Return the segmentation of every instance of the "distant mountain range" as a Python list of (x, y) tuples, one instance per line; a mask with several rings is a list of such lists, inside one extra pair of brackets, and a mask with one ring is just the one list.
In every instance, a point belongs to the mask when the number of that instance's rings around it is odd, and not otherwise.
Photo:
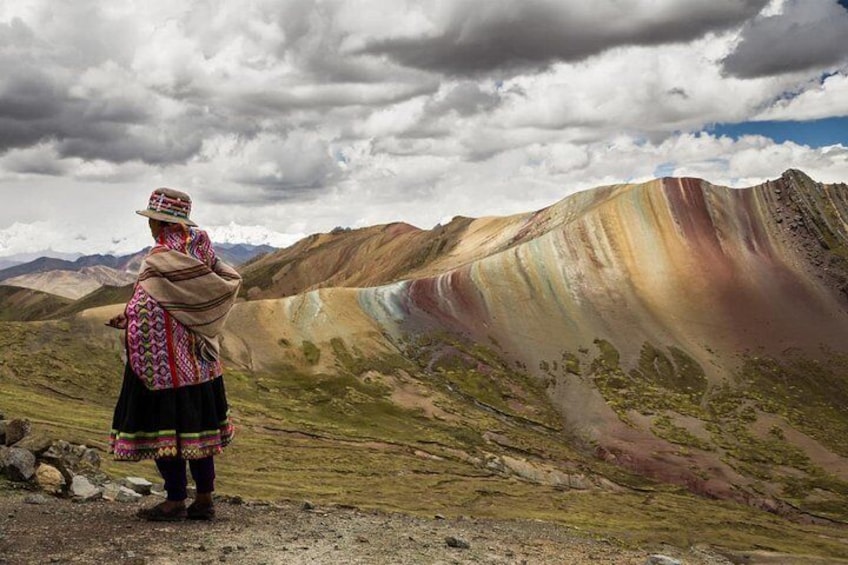
[[(140, 265), (149, 248), (146, 248), (138, 252), (120, 256), (97, 254), (78, 257), (72, 260), (53, 257), (40, 257), (24, 263), (18, 263), (0, 270), (0, 285), (32, 289), (74, 300), (81, 298), (103, 286), (122, 286), (132, 283)], [(233, 244), (224, 243), (215, 245), (218, 256), (228, 263), (237, 266), (256, 257), (277, 250), (267, 245)], [(0, 308), (4, 305), (0, 299)]]

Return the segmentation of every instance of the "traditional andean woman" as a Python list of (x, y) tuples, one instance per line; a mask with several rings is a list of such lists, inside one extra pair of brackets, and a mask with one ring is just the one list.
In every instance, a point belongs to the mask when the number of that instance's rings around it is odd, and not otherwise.
[[(186, 193), (161, 187), (152, 193), (147, 209), (136, 212), (148, 218), (155, 244), (142, 263), (132, 297), (122, 314), (110, 320), (109, 325), (125, 330), (127, 359), (122, 388), (114, 413), (109, 445), (115, 459), (133, 461), (153, 458), (164, 481), (168, 500), (139, 512), (141, 518), (157, 521), (215, 518), (213, 498), (215, 470), (213, 457), (232, 441), (233, 434), (219, 356), (219, 336), (240, 288), (241, 278), (235, 270), (217, 258), (208, 235), (190, 220), (191, 200)], [(197, 495), (193, 503), (186, 508), (187, 488), (186, 461), (196, 485)]]

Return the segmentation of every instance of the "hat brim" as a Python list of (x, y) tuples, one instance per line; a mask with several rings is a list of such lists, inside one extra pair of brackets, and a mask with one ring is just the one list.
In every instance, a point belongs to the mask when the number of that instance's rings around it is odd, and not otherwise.
[(136, 213), (142, 216), (168, 223), (176, 223), (194, 227), (198, 225), (189, 219), (175, 217), (164, 213), (147, 210), (137, 210)]

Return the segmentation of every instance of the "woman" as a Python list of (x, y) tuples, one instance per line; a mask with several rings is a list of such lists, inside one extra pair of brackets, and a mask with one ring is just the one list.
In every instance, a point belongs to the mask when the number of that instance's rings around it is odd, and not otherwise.
[[(110, 320), (107, 325), (125, 330), (127, 358), (122, 389), (115, 409), (110, 440), (110, 449), (116, 459), (134, 461), (153, 458), (164, 480), (167, 497), (165, 502), (139, 512), (140, 516), (149, 520), (214, 519), (213, 495), (215, 474), (213, 456), (219, 454), (233, 436), (219, 358), (218, 337), (240, 287), (241, 278), (232, 268), (217, 259), (208, 236), (190, 220), (191, 200), (186, 193), (161, 187), (152, 193), (147, 209), (136, 212), (147, 217), (155, 245), (142, 263), (132, 297), (122, 314)], [(197, 488), (196, 500), (186, 509), (187, 491), (186, 460)]]

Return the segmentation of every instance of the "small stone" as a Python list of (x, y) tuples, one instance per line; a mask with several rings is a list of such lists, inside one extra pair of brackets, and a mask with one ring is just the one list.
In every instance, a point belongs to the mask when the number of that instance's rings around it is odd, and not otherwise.
[(15, 447), (11, 447), (2, 452), (2, 461), (0, 461), (0, 467), (4, 468), (6, 476), (11, 480), (22, 482), (28, 481), (35, 475), (36, 456), (27, 450)]
[(660, 554), (655, 554), (649, 556), (644, 565), (682, 565), (682, 562), (678, 560), (671, 557)]
[(24, 438), (30, 433), (32, 426), (30, 421), (26, 419), (14, 419), (7, 422), (6, 431), (5, 444), (8, 446), (12, 446)]
[(124, 486), (120, 486), (117, 494), (115, 500), (118, 502), (127, 503), (136, 502), (142, 499), (142, 495), (135, 491), (129, 488)]
[(315, 509), (315, 506), (312, 502), (308, 500), (304, 500), (301, 506), (301, 509), (305, 511), (311, 511)]
[(24, 499), (24, 503), (29, 504), (38, 505), (42, 505), (48, 503), (49, 501), (45, 496), (39, 493), (35, 493), (37, 494), (33, 494), (27, 495)]
[(462, 549), (470, 549), (470, 544), (466, 541), (462, 539), (452, 536), (450, 536), (445, 539), (446, 546), (450, 547)]
[(95, 486), (83, 475), (76, 475), (73, 479), (70, 488), (70, 493), (74, 500), (82, 502), (92, 500), (101, 495), (101, 490)]
[(150, 494), (153, 486), (151, 482), (146, 479), (139, 477), (126, 477), (124, 480), (124, 486), (132, 490), (140, 495), (146, 496)]
[(102, 487), (102, 491), (101, 495), (103, 499), (111, 502), (116, 501), (121, 485), (114, 482), (106, 482)]
[(67, 484), (65, 478), (57, 468), (48, 464), (42, 463), (37, 467), (35, 474), (35, 479), (40, 488), (46, 492), (52, 494), (60, 494)]
[(99, 454), (95, 449), (91, 448), (87, 448), (84, 446), (80, 446), (84, 448), (81, 456), (80, 457), (80, 461), (82, 465), (86, 465), (94, 469), (99, 469), (101, 462), (101, 458)]
[(446, 520), (446, 518), (444, 515), (440, 514), (435, 514), (435, 519), (438, 520)]

